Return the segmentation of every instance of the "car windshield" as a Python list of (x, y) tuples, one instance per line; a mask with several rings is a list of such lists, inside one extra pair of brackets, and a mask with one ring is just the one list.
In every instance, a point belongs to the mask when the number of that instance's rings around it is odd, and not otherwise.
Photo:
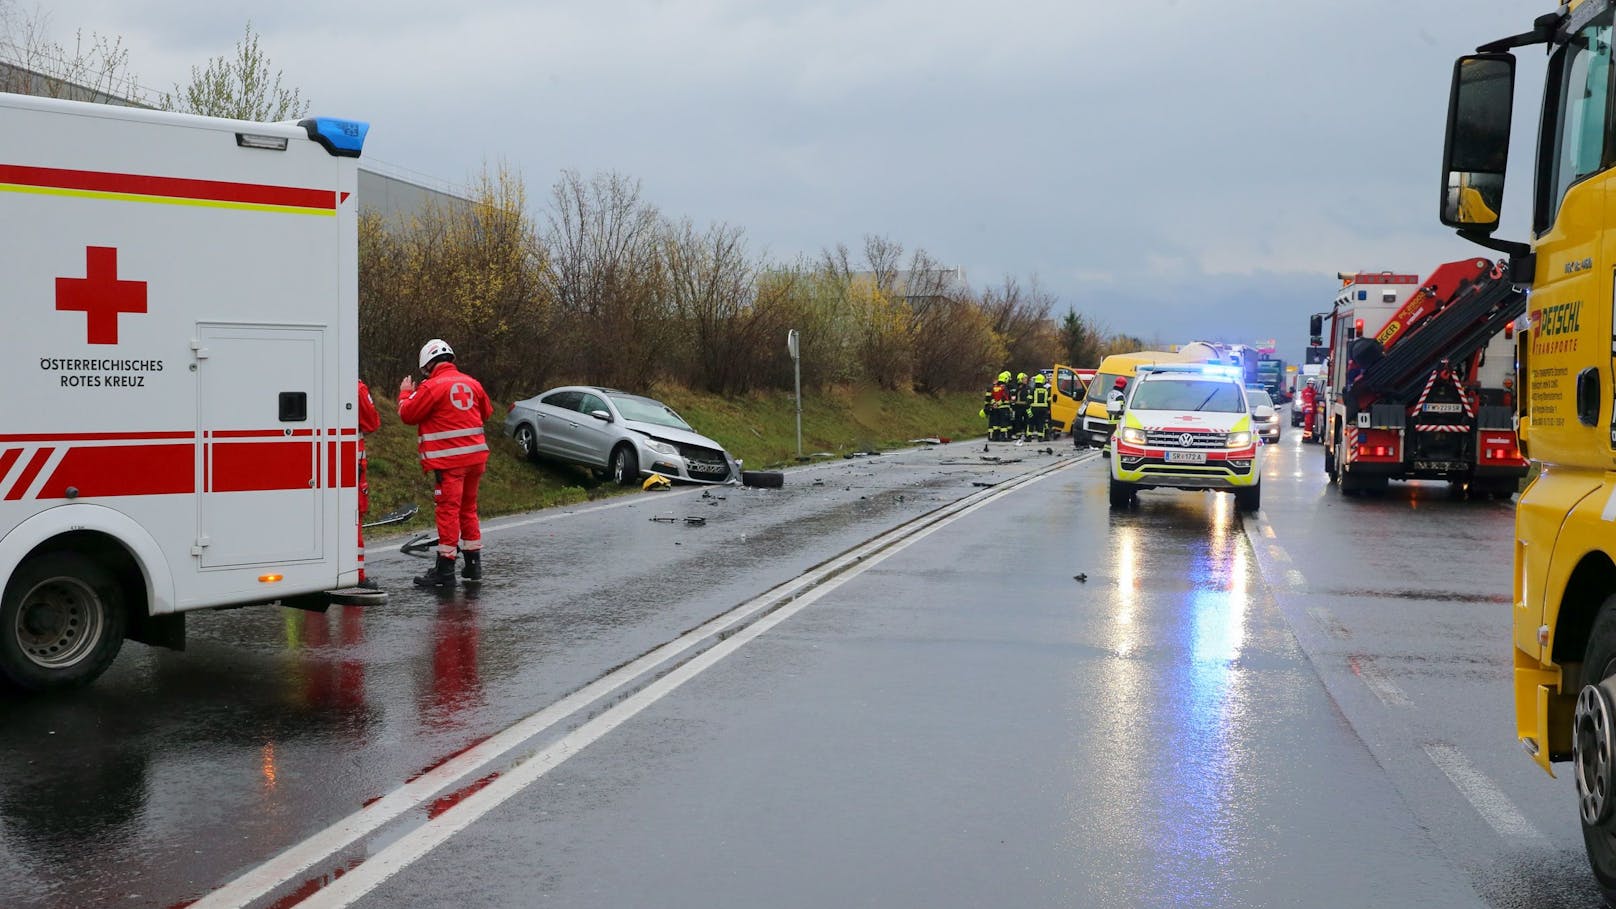
[(647, 398), (624, 395), (612, 395), (611, 400), (625, 420), (688, 430), (692, 429), (677, 413), (660, 402)]
[(1273, 400), (1265, 390), (1248, 389), (1247, 394), (1249, 407), (1253, 409), (1263, 405), (1273, 406)]
[(1116, 381), (1119, 376), (1115, 374), (1098, 373), (1087, 387), (1085, 401), (1104, 404), (1108, 393), (1113, 389)]
[(1185, 412), (1222, 412), (1239, 413), (1245, 410), (1239, 386), (1227, 381), (1162, 379), (1139, 384), (1129, 403), (1130, 408), (1145, 410), (1169, 410)]

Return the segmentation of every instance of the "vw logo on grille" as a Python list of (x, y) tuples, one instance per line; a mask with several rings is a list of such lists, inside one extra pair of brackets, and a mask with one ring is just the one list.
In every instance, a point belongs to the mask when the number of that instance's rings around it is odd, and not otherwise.
[(1188, 447), (1192, 446), (1194, 439), (1193, 435), (1188, 433), (1184, 433), (1179, 436), (1179, 442), (1182, 447)]

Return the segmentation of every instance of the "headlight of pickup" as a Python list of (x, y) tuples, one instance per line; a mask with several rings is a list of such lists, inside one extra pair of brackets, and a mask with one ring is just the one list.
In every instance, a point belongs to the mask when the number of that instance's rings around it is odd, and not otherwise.
[(1228, 433), (1226, 447), (1230, 449), (1238, 449), (1250, 446), (1252, 442), (1252, 433), (1248, 431), (1241, 431)]
[(1121, 441), (1129, 444), (1142, 446), (1146, 444), (1146, 434), (1144, 430), (1138, 428), (1126, 427), (1121, 430), (1120, 437)]
[(667, 456), (676, 457), (679, 455), (679, 451), (674, 445), (653, 439), (645, 439), (643, 443), (648, 449)]

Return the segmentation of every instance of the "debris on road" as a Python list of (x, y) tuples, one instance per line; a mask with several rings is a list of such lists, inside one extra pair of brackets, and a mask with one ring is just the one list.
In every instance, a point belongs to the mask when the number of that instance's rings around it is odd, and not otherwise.
[(986, 488), (992, 487), (998, 485), (998, 481), (994, 481), (990, 482), (986, 481), (973, 481), (972, 486)]
[(946, 437), (928, 437), (926, 438), (915, 438), (908, 441), (912, 444), (937, 445), (943, 445), (951, 443), (951, 439)]
[(388, 525), (402, 522), (418, 514), (418, 507), (414, 502), (399, 507), (389, 512), (372, 522), (365, 523), (363, 527), (368, 528)]
[(653, 474), (646, 479), (642, 485), (642, 489), (646, 491), (663, 491), (671, 489), (672, 484), (666, 477), (659, 474)]
[(783, 487), (784, 473), (777, 471), (742, 471), (742, 484), (749, 487), (764, 488), (779, 488)]
[(1086, 573), (1079, 573), (1072, 578), (1080, 583), (1084, 583), (1088, 578)]

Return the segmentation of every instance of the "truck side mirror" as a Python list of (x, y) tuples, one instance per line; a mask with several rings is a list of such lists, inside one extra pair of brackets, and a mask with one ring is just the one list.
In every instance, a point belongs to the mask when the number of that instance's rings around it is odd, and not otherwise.
[(1310, 346), (1320, 346), (1322, 343), (1323, 327), (1323, 316), (1319, 314), (1315, 314), (1310, 317), (1309, 326)]
[(1445, 226), (1487, 235), (1498, 228), (1507, 166), (1513, 104), (1515, 57), (1508, 53), (1490, 53), (1461, 57), (1455, 64), (1450, 97), (1443, 157), (1440, 220)]

